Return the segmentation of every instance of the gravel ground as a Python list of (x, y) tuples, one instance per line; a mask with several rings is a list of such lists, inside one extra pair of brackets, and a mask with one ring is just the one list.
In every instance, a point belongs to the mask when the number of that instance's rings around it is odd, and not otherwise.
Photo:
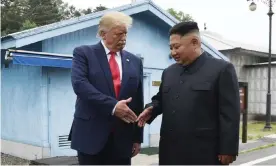
[(1, 154), (1, 165), (29, 165), (29, 161), (27, 160), (16, 157), (2, 153)]

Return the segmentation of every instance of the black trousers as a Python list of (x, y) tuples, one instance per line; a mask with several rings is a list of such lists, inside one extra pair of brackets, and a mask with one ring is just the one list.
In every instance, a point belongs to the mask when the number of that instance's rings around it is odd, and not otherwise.
[(218, 158), (218, 156), (216, 150), (216, 142), (212, 141), (204, 140), (206, 141), (201, 141), (201, 138), (192, 138), (186, 139), (189, 143), (184, 142), (185, 140), (185, 139), (172, 139), (171, 140), (172, 136), (164, 138), (164, 136), (160, 137), (159, 150), (159, 165), (222, 165)]
[(109, 137), (107, 142), (104, 148), (97, 154), (93, 155), (87, 154), (80, 152), (78, 152), (78, 157), (79, 165), (131, 165), (131, 158), (121, 158), (117, 156), (114, 156), (113, 149), (112, 150), (113, 144), (113, 138), (112, 133)]

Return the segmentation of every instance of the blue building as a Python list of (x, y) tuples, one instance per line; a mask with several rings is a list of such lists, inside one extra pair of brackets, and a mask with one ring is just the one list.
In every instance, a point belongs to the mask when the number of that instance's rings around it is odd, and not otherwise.
[[(2, 146), (2, 152), (28, 159), (35, 159), (58, 156), (67, 156), (76, 155), (76, 152), (70, 149), (70, 143), (67, 139), (73, 117), (75, 100), (76, 98), (71, 86), (70, 75), (72, 52), (75, 47), (84, 44), (95, 44), (100, 40), (96, 37), (97, 27), (100, 18), (106, 11), (99, 12), (44, 26), (8, 35), (1, 38), (2, 65), (1, 70), (2, 75), (1, 90), (2, 101), (1, 108), (2, 112), (1, 117), (2, 132), (1, 136)], [(169, 41), (168, 32), (171, 27), (178, 22), (177, 20), (150, 1), (142, 1), (112, 9), (111, 10), (120, 11), (132, 16), (134, 20), (133, 26), (129, 32), (126, 50), (130, 51), (143, 59), (144, 63), (144, 96), (146, 103), (150, 101), (151, 96), (157, 92), (162, 70), (174, 62), (169, 55), (170, 51), (168, 45)], [(153, 146), (158, 139), (160, 124), (160, 117), (155, 120), (153, 124), (145, 127), (143, 147)], [(222, 54), (203, 41), (202, 49), (206, 51), (210, 56), (227, 60)]]

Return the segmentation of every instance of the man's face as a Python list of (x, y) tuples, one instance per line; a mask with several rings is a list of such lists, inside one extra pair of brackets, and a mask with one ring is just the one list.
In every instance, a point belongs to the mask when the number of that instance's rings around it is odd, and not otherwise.
[(125, 47), (126, 43), (127, 28), (125, 26), (121, 25), (113, 28), (109, 31), (103, 34), (103, 38), (107, 46), (111, 51), (115, 51), (116, 52), (121, 50)]
[(195, 48), (192, 42), (192, 40), (191, 36), (183, 36), (176, 34), (174, 34), (170, 36), (170, 45), (171, 55), (177, 63), (181, 64), (185, 64), (189, 59), (189, 57), (193, 55), (194, 53)]

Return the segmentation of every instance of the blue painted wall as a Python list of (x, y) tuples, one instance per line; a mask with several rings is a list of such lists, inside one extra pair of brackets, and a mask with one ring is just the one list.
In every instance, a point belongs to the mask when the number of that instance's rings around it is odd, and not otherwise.
[[(1, 64), (1, 131), (2, 129), (1, 137), (2, 139), (14, 141), (32, 145), (36, 146), (49, 147), (48, 132), (48, 123), (47, 119), (48, 115), (47, 102), (47, 79), (45, 71), (40, 67), (33, 67), (17, 65), (9, 65), (9, 68), (5, 68), (5, 66)], [(38, 42), (22, 47), (16, 49), (20, 50), (37, 51), (42, 51), (42, 42)], [(4, 62), (5, 50), (1, 50), (1, 58), (3, 64)]]
[(45, 89), (46, 84), (45, 73), (43, 72), (41, 67), (33, 67), (17, 65), (10, 65), (9, 68), (1, 68), (2, 75), (1, 84), (1, 131), (2, 129), (1, 138), (4, 139), (24, 143), (32, 145), (41, 146), (47, 147), (48, 138), (47, 133), (48, 135), (47, 127), (48, 125), (46, 120), (45, 122), (45, 115), (47, 118), (47, 89)]
[[(133, 53), (137, 54), (141, 54), (144, 58), (144, 66), (154, 68), (163, 68), (174, 61), (168, 59), (170, 51), (168, 46), (169, 42), (169, 38), (168, 36), (169, 26), (164, 23), (151, 13), (146, 12), (133, 15), (134, 23), (133, 21), (133, 26), (129, 31), (127, 40), (127, 44), (125, 49)], [(97, 26), (93, 27), (87, 28), (82, 30), (52, 38), (43, 41), (42, 46), (42, 51), (45, 52), (57, 53), (68, 54), (72, 54), (73, 49), (79, 45), (88, 44), (96, 44), (100, 39), (96, 38)]]

